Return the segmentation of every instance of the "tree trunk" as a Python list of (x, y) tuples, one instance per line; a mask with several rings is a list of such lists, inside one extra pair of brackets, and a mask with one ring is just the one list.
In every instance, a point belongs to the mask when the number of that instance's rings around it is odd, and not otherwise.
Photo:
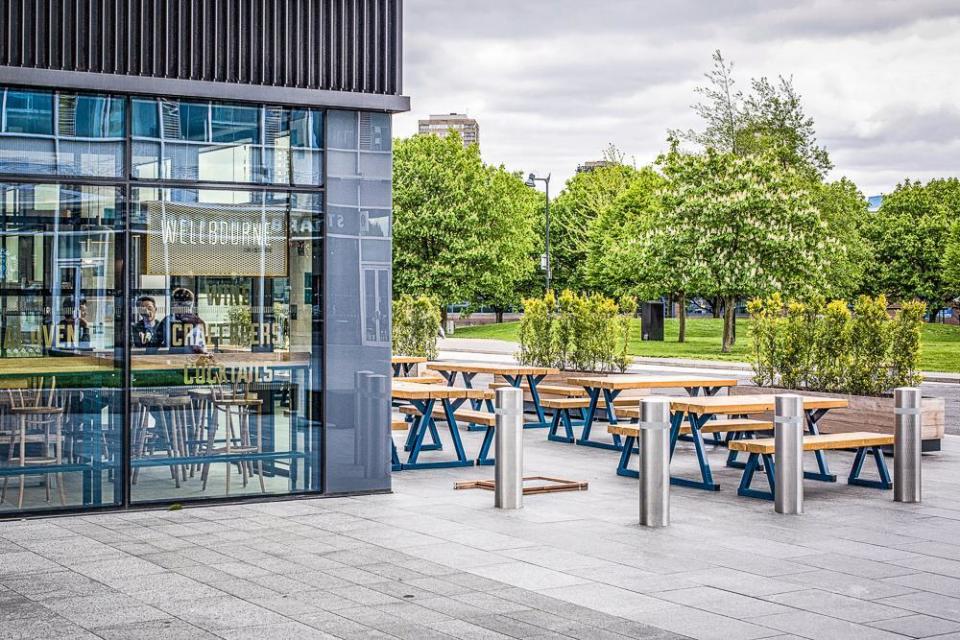
[(725, 298), (724, 301), (722, 350), (723, 353), (729, 353), (734, 343), (733, 328), (735, 320), (735, 303), (734, 298)]
[(686, 298), (684, 292), (677, 295), (678, 307), (679, 332), (678, 341), (680, 343), (684, 343), (686, 334), (686, 321), (687, 317), (686, 304)]
[(717, 319), (721, 318), (721, 313), (722, 307), (721, 300), (722, 300), (719, 296), (712, 299), (712, 303), (711, 308), (713, 318)]
[(441, 318), (441, 333), (445, 336), (448, 315), (447, 314), (447, 309), (446, 305), (442, 305), (440, 312)]
[(504, 319), (504, 309), (497, 307), (495, 307), (495, 323), (503, 323)]

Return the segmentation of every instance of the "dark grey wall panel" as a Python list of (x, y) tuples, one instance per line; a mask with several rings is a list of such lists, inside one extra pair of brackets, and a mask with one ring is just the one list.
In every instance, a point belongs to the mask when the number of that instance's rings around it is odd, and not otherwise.
[(0, 66), (265, 86), (400, 96), (402, 92), (401, 54), (402, 0), (0, 0)]

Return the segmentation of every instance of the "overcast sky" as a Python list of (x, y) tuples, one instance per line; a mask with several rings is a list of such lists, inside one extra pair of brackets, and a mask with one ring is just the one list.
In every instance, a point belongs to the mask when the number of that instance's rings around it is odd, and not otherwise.
[(889, 192), (901, 179), (960, 175), (960, 0), (468, 0), (408, 0), (405, 4), (405, 93), (412, 98), (412, 111), (395, 118), (395, 136), (415, 134), (417, 119), (431, 113), (466, 112), (479, 121), (483, 160), (523, 171), (553, 172), (554, 194), (582, 161), (600, 158), (607, 143), (614, 143), (639, 165), (650, 163), (665, 147), (666, 130), (700, 126), (690, 107), (716, 48), (734, 63), (739, 86), (747, 90), (751, 76), (792, 76), (808, 114), (815, 119), (817, 134), (836, 166), (833, 177), (848, 176), (868, 195)]

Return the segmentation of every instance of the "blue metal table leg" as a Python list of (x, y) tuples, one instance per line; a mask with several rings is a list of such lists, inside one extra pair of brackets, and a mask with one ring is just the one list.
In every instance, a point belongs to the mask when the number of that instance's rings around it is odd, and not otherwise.
[[(711, 469), (704, 448), (700, 430), (711, 417), (710, 413), (697, 416), (693, 414), (686, 415), (690, 426), (701, 475), (701, 481), (671, 476), (671, 484), (712, 491), (718, 491), (721, 486), (713, 481)], [(679, 424), (674, 431), (679, 435)], [(671, 439), (675, 445), (675, 438)]]
[[(526, 377), (531, 396), (532, 401), (537, 417), (537, 422), (533, 423), (525, 423), (523, 428), (544, 428), (550, 426), (547, 420), (542, 406), (538, 388), (539, 383), (544, 379), (545, 375), (527, 375)], [(519, 378), (518, 385), (514, 385), (519, 387)]]
[(620, 451), (622, 446), (618, 446), (620, 436), (616, 436), (614, 444), (599, 441), (595, 441), (590, 439), (591, 432), (599, 402), (599, 398), (602, 390), (599, 388), (587, 388), (590, 400), (584, 419), (584, 423), (580, 438), (574, 442), (578, 445), (587, 446), (610, 450)]
[(639, 472), (629, 468), (629, 462), (632, 454), (635, 450), (636, 440), (635, 436), (626, 436), (624, 439), (616, 473), (621, 476), (635, 478), (639, 478)]
[[(804, 478), (827, 482), (836, 482), (837, 476), (831, 473), (828, 466), (824, 451), (815, 451), (814, 454), (818, 464), (819, 472), (804, 472)], [(827, 409), (811, 409), (805, 411), (806, 420), (808, 432), (812, 435), (819, 435), (818, 423), (827, 412)]]

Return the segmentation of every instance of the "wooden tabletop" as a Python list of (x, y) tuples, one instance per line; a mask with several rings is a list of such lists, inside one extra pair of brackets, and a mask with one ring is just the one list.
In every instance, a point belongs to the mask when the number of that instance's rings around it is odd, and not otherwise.
[(392, 395), (394, 399), (405, 400), (456, 399), (483, 399), (489, 396), (489, 391), (481, 389), (469, 389), (462, 387), (453, 387), (442, 384), (427, 384), (407, 383), (394, 377), (392, 387)]
[(553, 368), (519, 365), (484, 363), (475, 363), (431, 362), (427, 364), (427, 368), (433, 370), (451, 372), (480, 373), (499, 375), (543, 375), (559, 373), (559, 369)]
[(597, 388), (613, 390), (671, 388), (708, 387), (732, 387), (737, 385), (737, 380), (732, 378), (719, 378), (700, 376), (672, 375), (613, 375), (609, 376), (580, 376), (568, 378), (567, 383), (588, 388)]
[[(671, 410), (676, 411), (683, 411), (697, 415), (710, 414), (753, 414), (774, 410), (776, 394), (758, 394), (756, 395), (734, 395), (703, 397), (676, 398), (671, 400)], [(803, 398), (803, 405), (805, 409), (823, 409), (844, 408), (848, 406), (848, 400), (841, 398), (828, 398), (802, 394), (798, 394)]]
[(397, 365), (410, 364), (418, 364), (427, 362), (427, 357), (416, 356), (394, 355), (391, 358), (391, 364)]

